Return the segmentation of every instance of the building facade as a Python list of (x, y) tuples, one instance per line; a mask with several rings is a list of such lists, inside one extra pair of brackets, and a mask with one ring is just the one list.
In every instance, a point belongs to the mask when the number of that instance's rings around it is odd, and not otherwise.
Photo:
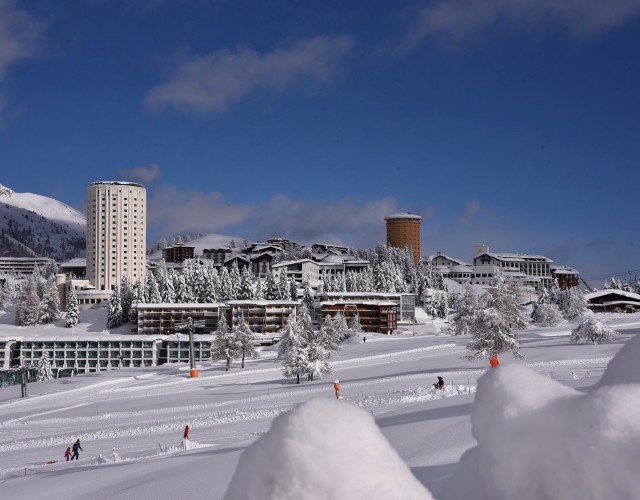
[(385, 217), (387, 228), (387, 246), (391, 247), (402, 248), (409, 246), (412, 250), (414, 262), (420, 263), (420, 232), (422, 217), (420, 216), (408, 213), (399, 213), (397, 214), (389, 215)]
[(109, 291), (115, 285), (119, 285), (123, 277), (127, 277), (131, 283), (144, 280), (146, 265), (146, 189), (141, 184), (115, 181), (105, 181), (90, 183), (87, 193), (87, 244), (86, 253), (87, 277), (96, 290)]

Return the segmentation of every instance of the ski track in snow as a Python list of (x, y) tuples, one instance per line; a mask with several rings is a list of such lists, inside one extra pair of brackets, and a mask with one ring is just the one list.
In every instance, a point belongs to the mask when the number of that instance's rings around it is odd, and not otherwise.
[[(13, 404), (15, 413), (40, 406), (48, 410), (21, 416), (0, 423), (0, 431), (11, 434), (13, 439), (0, 441), (0, 452), (9, 452), (31, 448), (35, 450), (64, 445), (79, 437), (82, 442), (111, 440), (135, 436), (152, 436), (174, 435), (182, 430), (186, 414), (192, 429), (206, 429), (242, 421), (269, 421), (315, 395), (334, 396), (325, 384), (308, 387), (296, 387), (282, 392), (282, 372), (279, 366), (227, 373), (204, 368), (199, 379), (180, 378), (176, 381), (176, 375), (157, 373), (142, 376), (119, 378), (68, 390), (64, 392), (47, 394), (29, 399), (7, 402), (4, 409)], [(97, 415), (59, 418), (39, 418), (56, 413), (73, 410), (90, 402), (78, 402), (79, 398), (107, 402), (116, 395), (119, 400), (175, 392), (215, 390), (237, 384), (236, 379), (240, 382), (274, 382), (276, 392), (198, 405), (190, 405), (135, 411), (105, 412)], [(364, 407), (410, 404), (475, 393), (475, 384), (449, 384), (442, 392), (431, 387), (411, 386), (415, 380), (424, 383), (425, 373), (412, 373), (344, 383), (345, 402)], [(355, 368), (393, 362), (424, 359), (431, 356), (465, 350), (463, 346), (449, 343), (403, 351), (366, 356), (360, 358), (332, 361), (334, 367)], [(601, 357), (589, 359), (570, 359), (527, 363), (528, 367), (544, 372), (544, 368), (605, 367), (612, 357)], [(475, 381), (486, 369), (440, 371), (449, 381), (457, 377)], [(157, 444), (128, 450), (135, 455), (127, 460), (144, 459), (158, 455)], [(25, 424), (43, 429), (39, 438), (30, 437), (21, 439), (15, 436)], [(4, 474), (35, 464), (12, 463), (10, 452), (4, 459)], [(75, 394), (74, 404), (51, 409), (52, 400), (59, 399), (63, 402), (71, 393)], [(219, 441), (226, 441), (232, 437), (237, 441), (238, 435), (221, 433)], [(168, 454), (182, 451), (180, 445), (176, 444), (169, 447)], [(253, 439), (263, 432), (256, 432), (246, 437)], [(232, 405), (235, 409), (225, 412), (224, 408)], [(406, 388), (398, 389), (399, 383), (404, 383)], [(377, 385), (377, 394), (371, 394)]]

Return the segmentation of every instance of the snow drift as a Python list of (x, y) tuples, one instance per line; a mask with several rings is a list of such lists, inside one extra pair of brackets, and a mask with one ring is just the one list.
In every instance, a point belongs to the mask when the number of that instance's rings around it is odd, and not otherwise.
[(243, 452), (224, 499), (265, 500), (269, 499), (288, 500), (324, 499), (331, 500), (363, 498), (393, 500), (428, 500), (433, 498), (417, 479), (382, 434), (369, 413), (354, 406), (328, 399), (316, 398), (275, 419), (269, 431)]
[[(636, 339), (623, 347), (611, 362), (603, 378), (604, 385), (588, 394), (581, 393), (520, 365), (503, 366), (480, 377), (471, 420), (473, 436), (479, 444), (464, 454), (454, 474), (438, 495), (439, 500), (470, 498), (478, 500), (500, 500), (504, 499), (535, 500), (550, 498), (557, 500), (572, 500), (577, 498), (630, 500), (637, 499), (640, 488), (640, 477), (634, 470), (640, 458), (640, 383), (615, 384), (616, 380), (631, 382), (638, 379), (635, 366), (640, 349), (640, 340)], [(632, 369), (636, 376), (629, 375)]]

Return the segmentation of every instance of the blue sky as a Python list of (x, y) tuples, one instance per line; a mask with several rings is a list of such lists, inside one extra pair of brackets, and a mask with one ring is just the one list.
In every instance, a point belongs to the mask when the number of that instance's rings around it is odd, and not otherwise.
[(422, 215), (422, 254), (440, 251), (470, 262), (473, 244), (488, 244), (494, 251), (545, 254), (559, 264), (577, 268), (585, 278), (629, 272), (640, 275), (640, 232), (637, 227), (640, 151), (640, 0), (492, 0), (382, 1), (104, 0), (0, 0), (0, 182), (16, 191), (49, 195), (84, 211), (87, 184), (96, 180), (135, 180), (148, 186), (149, 242), (180, 233), (214, 232), (258, 239), (280, 235), (305, 242), (328, 241), (366, 248), (386, 240), (384, 215), (402, 210)]

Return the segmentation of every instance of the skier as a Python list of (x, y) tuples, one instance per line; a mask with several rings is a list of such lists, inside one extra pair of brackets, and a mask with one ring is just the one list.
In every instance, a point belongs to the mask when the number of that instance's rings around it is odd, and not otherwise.
[(363, 342), (366, 343), (366, 337), (363, 337)]
[(438, 376), (437, 379), (438, 379), (436, 383), (433, 384), (434, 387), (441, 390), (444, 390), (444, 386), (445, 384), (443, 378), (444, 377)]
[(189, 439), (189, 427), (188, 423), (185, 427), (183, 435), (183, 439)]
[(66, 459), (66, 461), (70, 461), (71, 453), (71, 447), (68, 447), (65, 452), (64, 455), (64, 456)]
[(83, 451), (80, 444), (80, 440), (78, 439), (77, 439), (73, 446), (72, 451), (73, 449), (73, 453), (70, 460), (72, 461), (74, 458), (79, 461), (79, 455), (78, 450)]
[(340, 399), (340, 388), (341, 388), (339, 380), (335, 380), (333, 385), (337, 399)]
[(494, 354), (490, 359), (490, 364), (491, 368), (495, 368), (499, 366), (500, 363), (499, 362), (497, 355)]

